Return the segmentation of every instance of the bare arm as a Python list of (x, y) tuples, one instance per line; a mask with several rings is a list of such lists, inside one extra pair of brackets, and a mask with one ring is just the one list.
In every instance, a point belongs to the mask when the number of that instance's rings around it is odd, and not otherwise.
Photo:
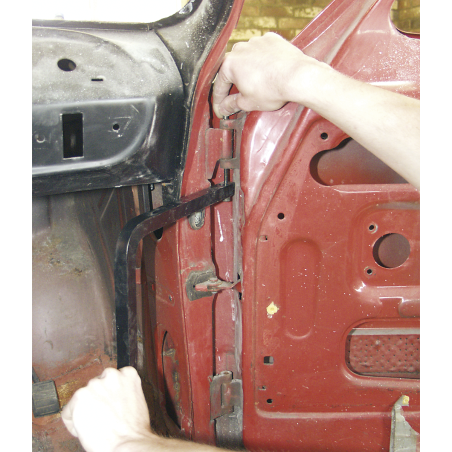
[(215, 447), (187, 441), (176, 439), (161, 438), (156, 436), (155, 438), (146, 441), (146, 440), (134, 442), (129, 442), (118, 447), (114, 452), (189, 452), (218, 452), (226, 449), (219, 449)]
[[(215, 82), (213, 94), (213, 108), (218, 117), (228, 116), (240, 110), (249, 111), (255, 110), (268, 111), (279, 109), (287, 102), (296, 102), (310, 108), (333, 123), (392, 168), (419, 190), (420, 184), (420, 101), (352, 79), (336, 71), (326, 64), (311, 58), (276, 34), (269, 33), (262, 37), (252, 39), (247, 43), (240, 43), (235, 45), (231, 53), (226, 55)], [(238, 94), (228, 95), (232, 84), (237, 85)]]
[(106, 369), (100, 377), (92, 379), (85, 388), (78, 390), (67, 405), (63, 408), (62, 418), (70, 433), (78, 437), (82, 445), (87, 452), (168, 452), (191, 451), (208, 452), (219, 450), (214, 447), (176, 439), (169, 439), (160, 437), (151, 431), (149, 413), (141, 386), (141, 381), (135, 369), (130, 366), (119, 370), (111, 368)]

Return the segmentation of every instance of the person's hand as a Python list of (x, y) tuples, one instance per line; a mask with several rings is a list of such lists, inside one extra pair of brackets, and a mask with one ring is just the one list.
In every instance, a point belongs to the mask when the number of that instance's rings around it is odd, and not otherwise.
[[(226, 54), (214, 83), (212, 103), (215, 114), (219, 117), (228, 116), (240, 110), (247, 111), (271, 111), (279, 109), (293, 98), (295, 90), (292, 81), (295, 75), (299, 75), (304, 66), (310, 66), (315, 60), (307, 56), (299, 49), (275, 33), (268, 33), (261, 37), (251, 39), (247, 42), (242, 42), (235, 44), (231, 52)], [(233, 84), (237, 87), (239, 94), (228, 95)]]
[(64, 408), (61, 416), (70, 433), (78, 438), (87, 452), (106, 452), (113, 451), (122, 444), (130, 442), (148, 440), (154, 436), (151, 432), (149, 413), (142, 389), (139, 375), (133, 367), (126, 367), (119, 370), (112, 368), (105, 369), (101, 376), (90, 380), (87, 386), (76, 391), (69, 403)]

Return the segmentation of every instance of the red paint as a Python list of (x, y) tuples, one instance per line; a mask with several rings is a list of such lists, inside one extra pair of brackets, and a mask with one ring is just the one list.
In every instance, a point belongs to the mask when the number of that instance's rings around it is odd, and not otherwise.
[[(156, 275), (145, 275), (151, 296), (144, 316), (145, 346), (156, 359), (162, 411), (172, 400), (182, 435), (200, 442), (215, 443), (214, 423), (210, 419), (209, 378), (225, 370), (232, 370), (235, 378), (242, 376), (244, 393), (244, 444), (249, 450), (344, 451), (388, 451), (391, 408), (402, 394), (410, 396), (410, 407), (405, 408), (406, 419), (419, 430), (419, 379), (360, 376), (350, 370), (346, 362), (347, 337), (352, 329), (363, 325), (374, 328), (413, 328), (419, 325), (419, 193), (380, 164), (377, 176), (374, 159), (356, 148), (338, 160), (330, 160), (331, 152), (320, 159), (318, 153), (335, 148), (348, 136), (312, 111), (291, 103), (275, 113), (249, 113), (243, 132), (241, 151), (241, 180), (244, 220), (242, 227), (243, 273), (240, 285), (215, 295), (190, 302), (184, 284), (192, 271), (213, 270), (224, 281), (235, 281), (233, 258), (232, 204), (226, 202), (207, 210), (203, 228), (194, 231), (185, 219), (166, 229), (155, 250)], [(392, 0), (336, 0), (293, 41), (299, 48), (352, 77), (386, 87), (419, 98), (419, 39), (400, 34), (388, 20)], [(228, 23), (204, 65), (198, 80), (181, 195), (191, 194), (222, 180), (222, 171), (214, 171), (215, 162), (224, 155), (226, 144), (215, 146), (219, 139), (231, 136), (229, 132), (209, 130), (220, 126), (212, 115), (208, 96), (228, 38), (237, 22), (243, 1), (236, 1)], [(387, 234), (400, 234), (408, 240), (410, 252), (405, 262), (394, 268), (381, 267), (374, 259), (374, 248), (379, 238)], [(243, 324), (243, 354), (239, 356), (236, 323), (241, 316)], [(233, 302), (240, 289), (242, 313)]]
[[(250, 114), (243, 130), (241, 177), (245, 201), (246, 222), (243, 231), (243, 331), (244, 445), (251, 450), (341, 450), (379, 451), (389, 449), (390, 415), (392, 406), (402, 394), (410, 396), (410, 406), (405, 411), (414, 428), (419, 429), (419, 380), (381, 377), (364, 377), (351, 372), (345, 362), (346, 337), (351, 329), (369, 320), (390, 322), (390, 328), (401, 328), (414, 325), (406, 316), (417, 312), (400, 301), (419, 299), (419, 194), (411, 185), (398, 183), (383, 165), (383, 183), (377, 183), (367, 176), (374, 170), (371, 164), (350, 166), (346, 158), (335, 162), (335, 168), (325, 169), (331, 174), (347, 174), (347, 186), (340, 176), (332, 185), (318, 180), (312, 172), (312, 161), (318, 153), (337, 146), (347, 137), (340, 130), (313, 112), (292, 103), (277, 112)], [(364, 16), (359, 19), (339, 48), (335, 47), (341, 35), (357, 17), (365, 1), (350, 2), (338, 0), (334, 2), (293, 41), (296, 45), (318, 59), (330, 60), (333, 67), (357, 79), (382, 85), (414, 97), (419, 97), (419, 39), (406, 37), (395, 29), (388, 18), (392, 1), (367, 2)], [(390, 233), (401, 234), (408, 240), (410, 251), (408, 259), (397, 268), (383, 268), (374, 260), (374, 246), (379, 238)], [(266, 308), (272, 302), (279, 308), (275, 314), (269, 315)]]
[[(171, 244), (177, 254), (165, 268), (158, 268), (159, 281), (179, 288), (174, 311), (161, 311), (161, 327), (170, 332), (174, 342), (178, 336), (188, 384), (180, 393), (190, 411), (186, 413), (185, 434), (200, 442), (214, 442), (214, 430), (209, 415), (209, 377), (224, 370), (243, 372), (244, 402), (244, 443), (249, 450), (297, 450), (377, 451), (389, 449), (390, 414), (392, 406), (402, 394), (410, 395), (410, 407), (405, 409), (407, 419), (419, 430), (419, 380), (360, 376), (348, 369), (345, 358), (347, 338), (351, 329), (367, 322), (374, 327), (400, 328), (417, 326), (416, 301), (419, 297), (419, 193), (379, 163), (379, 175), (375, 170), (375, 160), (361, 149), (352, 149), (352, 155), (319, 167), (321, 178), (313, 171), (313, 160), (318, 153), (338, 146), (348, 136), (313, 112), (290, 103), (276, 113), (249, 113), (243, 132), (241, 152), (241, 181), (244, 197), (245, 224), (242, 229), (243, 259), (242, 301), (243, 317), (243, 366), (234, 356), (236, 341), (234, 326), (233, 290), (224, 291), (215, 296), (193, 301), (187, 299), (184, 283), (191, 271), (214, 268), (219, 278), (232, 282), (232, 210), (230, 204), (224, 203), (208, 210), (204, 227), (194, 232), (185, 220), (166, 231), (159, 247)], [(373, 2), (336, 0), (293, 41), (297, 46), (350, 76), (413, 96), (419, 97), (419, 40), (405, 36), (396, 30), (389, 20), (390, 1)], [(192, 193), (206, 186), (214, 162), (222, 156), (222, 146), (215, 147), (215, 142), (224, 132), (207, 131), (211, 126), (218, 127), (218, 121), (212, 117), (208, 103), (210, 84), (219, 64), (224, 35), (208, 60), (199, 80), (182, 195)], [(397, 268), (383, 268), (374, 260), (374, 245), (381, 236), (390, 233), (401, 234), (409, 241), (409, 258)], [(270, 315), (266, 308), (273, 302), (277, 310)], [(230, 33), (236, 12), (224, 33)], [(215, 182), (221, 181), (222, 173), (214, 173)], [(358, 155), (357, 164), (349, 165), (352, 157)]]
[[(221, 279), (227, 270), (226, 262), (232, 254), (232, 242), (228, 238), (230, 232), (227, 225), (232, 220), (227, 202), (224, 206), (206, 210), (204, 226), (198, 230), (191, 229), (187, 220), (182, 220), (164, 232), (162, 239), (157, 245), (156, 287), (159, 292), (159, 285), (175, 291), (174, 305), (171, 309), (166, 300), (157, 298), (157, 317), (160, 331), (169, 331), (177, 349), (181, 380), (180, 401), (182, 435), (199, 442), (215, 444), (214, 424), (210, 419), (210, 377), (221, 370), (221, 360), (216, 361), (214, 350), (225, 358), (234, 347), (233, 336), (230, 327), (220, 320), (231, 307), (228, 293), (208, 297), (193, 301), (188, 300), (185, 282), (191, 271), (214, 270)], [(209, 98), (212, 81), (218, 69), (229, 36), (238, 19), (243, 1), (238, 1), (234, 6), (227, 24), (200, 73), (195, 94), (195, 107), (192, 117), (190, 139), (182, 187), (182, 196), (194, 193), (209, 186), (215, 162), (222, 157), (222, 146), (210, 146), (208, 129), (219, 122), (212, 119)], [(219, 214), (226, 225), (222, 224), (224, 243), (213, 244), (213, 239), (219, 231), (216, 219)], [(222, 171), (217, 171), (214, 175), (216, 184), (222, 180)], [(214, 139), (222, 137), (225, 132), (213, 133)], [(157, 353), (162, 340), (161, 334), (157, 343)], [(212, 258), (212, 246), (216, 252)], [(216, 340), (216, 330), (220, 333)]]

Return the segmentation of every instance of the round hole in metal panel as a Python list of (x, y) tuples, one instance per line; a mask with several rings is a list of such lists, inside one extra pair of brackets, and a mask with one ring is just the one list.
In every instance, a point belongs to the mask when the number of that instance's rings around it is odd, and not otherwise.
[(371, 223), (368, 227), (369, 232), (374, 233), (376, 232), (378, 228), (376, 224), (375, 223)]
[(276, 216), (279, 217), (277, 218), (281, 220), (285, 218), (285, 214), (284, 213), (280, 213)]
[(366, 267), (365, 270), (366, 274), (370, 276), (372, 276), (374, 272), (374, 270), (372, 268), (368, 267)]
[(320, 136), (322, 140), (324, 140), (328, 139), (328, 134), (326, 132), (322, 132)]
[(69, 59), (65, 58), (61, 59), (60, 59), (57, 64), (60, 69), (66, 72), (68, 72), (72, 71), (76, 69), (76, 65), (75, 62)]
[(121, 126), (117, 123), (115, 123), (112, 125), (112, 129), (115, 131), (119, 131), (120, 127)]
[(389, 233), (379, 238), (375, 243), (373, 247), (373, 257), (378, 265), (385, 268), (395, 268), (401, 266), (409, 257), (411, 249), (408, 240), (403, 235), (396, 233)]
[(45, 136), (39, 133), (36, 133), (35, 135), (35, 139), (37, 143), (41, 143), (40, 144), (45, 142)]

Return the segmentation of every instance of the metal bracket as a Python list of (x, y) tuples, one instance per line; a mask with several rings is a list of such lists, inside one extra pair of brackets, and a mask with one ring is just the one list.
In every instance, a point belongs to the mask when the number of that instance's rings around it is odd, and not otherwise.
[(227, 282), (218, 278), (212, 270), (208, 270), (204, 271), (194, 271), (190, 273), (186, 281), (186, 287), (187, 295), (190, 301), (193, 301), (201, 298), (210, 296), (223, 290), (232, 288), (237, 285), (240, 281), (235, 282)]
[(207, 281), (216, 277), (214, 271), (210, 270), (204, 271), (195, 271), (191, 272), (187, 278), (186, 283), (186, 287), (187, 295), (190, 301), (193, 301), (201, 298), (206, 297), (213, 295), (213, 292), (207, 290), (199, 290), (198, 287)]
[(203, 209), (233, 196), (235, 191), (235, 183), (230, 183), (213, 186), (187, 197), (183, 197), (177, 202), (170, 203), (136, 217), (129, 221), (120, 233), (116, 246), (114, 270), (115, 285), (116, 325), (117, 351), (117, 367), (121, 368), (125, 366), (137, 367), (137, 331), (135, 267), (138, 245), (143, 238), (152, 232), (166, 225), (171, 224), (179, 220)]
[(196, 291), (203, 292), (217, 293), (223, 290), (233, 288), (239, 281), (236, 282), (236, 283), (224, 281), (215, 276), (210, 278), (206, 281), (200, 283), (195, 286)]
[(223, 158), (219, 159), (219, 164), (220, 168), (225, 169), (236, 169), (240, 168), (240, 161), (238, 157), (234, 158)]
[(243, 397), (242, 380), (232, 378), (232, 372), (228, 371), (224, 371), (217, 375), (212, 377), (210, 387), (211, 415), (211, 420), (213, 420), (233, 412), (234, 410), (234, 406), (241, 407), (243, 402)]
[(394, 405), (392, 410), (391, 427), (390, 452), (417, 452), (417, 445), (419, 438), (419, 434), (409, 425), (402, 413), (402, 406), (409, 406), (409, 396), (401, 396)]

